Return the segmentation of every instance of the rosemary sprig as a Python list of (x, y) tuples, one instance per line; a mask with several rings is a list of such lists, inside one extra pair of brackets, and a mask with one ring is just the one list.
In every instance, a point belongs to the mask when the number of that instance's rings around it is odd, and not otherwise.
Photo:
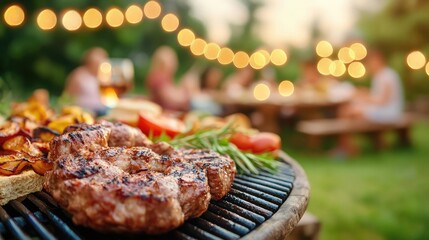
[(191, 135), (179, 135), (169, 141), (170, 144), (175, 147), (183, 147), (199, 149), (204, 148), (211, 149), (223, 155), (229, 155), (234, 161), (240, 173), (251, 173), (258, 174), (261, 169), (273, 172), (277, 169), (278, 162), (275, 160), (275, 156), (270, 153), (256, 154), (248, 152), (243, 152), (240, 150), (233, 144), (229, 142), (229, 138), (234, 132), (234, 131), (230, 124), (226, 124), (222, 129), (201, 130)]

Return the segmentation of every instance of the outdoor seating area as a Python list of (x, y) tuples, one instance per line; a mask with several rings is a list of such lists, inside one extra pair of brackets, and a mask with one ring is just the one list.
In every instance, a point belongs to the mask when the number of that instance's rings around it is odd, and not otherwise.
[(383, 136), (386, 132), (393, 131), (397, 134), (397, 146), (402, 147), (412, 147), (411, 136), (410, 136), (412, 127), (415, 121), (411, 114), (405, 114), (402, 118), (395, 122), (391, 123), (376, 123), (363, 120), (343, 119), (306, 120), (299, 122), (297, 128), (299, 132), (308, 135), (308, 143), (310, 148), (315, 150), (320, 149), (321, 145), (322, 137), (327, 136), (338, 136), (344, 134), (368, 134), (372, 141), (375, 149), (382, 150), (387, 147), (385, 141), (383, 141)]
[(342, 239), (429, 239), (429, 187), (427, 173), (429, 165), (429, 2), (425, 0), (351, 0), (333, 1), (307, 0), (295, 1), (273, 0), (203, 0), (39, 1), (7, 0), (0, 3), (0, 195), (0, 239), (212, 239), (321, 240)]

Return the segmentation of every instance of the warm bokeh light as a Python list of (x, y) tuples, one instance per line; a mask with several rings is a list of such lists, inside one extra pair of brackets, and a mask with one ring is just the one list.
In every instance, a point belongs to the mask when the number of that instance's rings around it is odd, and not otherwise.
[(339, 60), (335, 60), (330, 64), (329, 71), (331, 75), (335, 77), (339, 77), (343, 75), (346, 71), (346, 67), (343, 62)]
[(139, 6), (135, 5), (130, 5), (125, 12), (125, 17), (126, 21), (132, 24), (136, 24), (142, 21), (143, 17), (143, 11)]
[(429, 61), (426, 65), (425, 70), (427, 75), (429, 76)]
[(145, 16), (150, 19), (154, 19), (159, 17), (161, 13), (161, 6), (157, 1), (153, 1), (153, 0), (146, 3), (143, 9), (144, 13)]
[(43, 30), (49, 30), (53, 29), (56, 25), (57, 21), (57, 18), (55, 14), (52, 10), (48, 9), (45, 9), (40, 12), (37, 17), (37, 20), (36, 20), (39, 27)]
[(344, 47), (339, 50), (338, 55), (339, 60), (343, 62), (344, 63), (349, 63), (355, 60), (355, 54), (353, 50), (347, 47)]
[(252, 68), (257, 69), (261, 69), (266, 65), (266, 61), (265, 57), (262, 53), (258, 51), (258, 52), (253, 53), (250, 57), (249, 62)]
[(219, 55), (220, 52), (220, 48), (218, 44), (214, 43), (208, 43), (205, 48), (204, 51), (204, 55), (207, 59), (212, 60), (216, 60)]
[(98, 77), (102, 84), (103, 83), (108, 83), (111, 78), (112, 71), (112, 67), (110, 63), (108, 62), (104, 62), (100, 64), (98, 73)]
[(233, 60), (235, 67), (240, 68), (245, 68), (249, 63), (249, 55), (246, 53), (242, 51), (237, 51), (239, 52), (235, 53)]
[(327, 76), (330, 75), (330, 68), (332, 61), (331, 59), (327, 58), (323, 58), (321, 59), (320, 59), (317, 65), (317, 68), (320, 74)]
[(70, 30), (68, 31), (73, 31), (77, 30), (81, 27), (82, 23), (82, 19), (80, 15), (77, 11), (73, 10), (69, 10), (65, 12), (62, 18), (62, 23), (65, 29)]
[(254, 87), (253, 92), (255, 99), (262, 101), (267, 100), (270, 96), (270, 89), (267, 85), (263, 83), (259, 83)]
[(169, 32), (173, 32), (174, 31), (178, 28), (179, 24), (179, 20), (177, 16), (171, 13), (169, 13), (164, 16), (161, 22), (162, 27), (165, 31)]
[(409, 67), (415, 70), (420, 69), (424, 67), (426, 63), (426, 59), (423, 53), (419, 51), (413, 51), (415, 52), (411, 52), (407, 57), (407, 63)]
[(232, 63), (234, 58), (234, 52), (230, 49), (225, 47), (221, 49), (219, 53), (218, 60), (220, 64), (225, 65)]
[(364, 76), (366, 72), (365, 66), (360, 62), (352, 62), (348, 67), (348, 73), (351, 77), (356, 78), (360, 78)]
[(102, 65), (101, 63), (99, 68), (102, 73), (106, 74), (110, 74), (111, 72), (112, 67), (110, 63), (108, 62), (103, 62)]
[(198, 38), (194, 40), (191, 45), (190, 48), (191, 51), (194, 55), (199, 56), (204, 54), (204, 51), (207, 44), (203, 39), (199, 38)]
[(287, 61), (287, 56), (285, 52), (283, 50), (279, 49), (276, 49), (272, 51), (270, 57), (271, 62), (275, 65), (278, 66), (284, 65)]
[(364, 59), (367, 55), (367, 50), (365, 46), (361, 43), (353, 43), (350, 47), (350, 49), (354, 52), (355, 56), (355, 60), (360, 60)]
[(186, 29), (187, 28), (180, 30), (180, 31), (177, 36), (177, 39), (180, 45), (185, 47), (190, 46), (195, 39), (195, 35), (190, 29)]
[(270, 54), (267, 50), (261, 49), (256, 52), (258, 52), (262, 54), (264, 56), (265, 60), (265, 65), (266, 65), (270, 62), (270, 58), (271, 58)]
[(83, 22), (87, 28), (96, 28), (100, 26), (102, 22), (102, 18), (103, 18), (101, 13), (98, 9), (92, 8), (90, 8), (84, 13), (83, 18)]
[(280, 95), (285, 97), (290, 96), (293, 94), (294, 90), (294, 85), (291, 81), (285, 80), (279, 84), (278, 89)]
[(25, 18), (25, 14), (23, 9), (20, 6), (16, 5), (12, 5), (5, 10), (4, 15), (4, 19), (7, 25), (8, 24), (10, 26), (18, 26), (22, 24)]
[(327, 41), (320, 41), (316, 46), (316, 52), (318, 56), (325, 58), (331, 56), (333, 52), (333, 48), (331, 44)]
[(113, 8), (109, 10), (106, 15), (106, 21), (109, 26), (113, 27), (117, 27), (121, 26), (124, 22), (124, 15), (121, 10), (120, 10), (117, 8)]

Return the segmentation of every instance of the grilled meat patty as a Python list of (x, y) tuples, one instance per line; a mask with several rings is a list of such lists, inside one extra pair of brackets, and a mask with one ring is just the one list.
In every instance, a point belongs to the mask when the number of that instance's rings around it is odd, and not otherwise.
[(122, 124), (103, 123), (94, 125), (80, 124), (67, 128), (64, 134), (53, 139), (50, 144), (51, 149), (48, 158), (55, 163), (53, 170), (47, 173), (44, 187), (62, 207), (72, 214), (75, 223), (103, 231), (126, 232), (144, 232), (150, 234), (154, 234), (166, 232), (180, 226), (186, 219), (199, 216), (207, 210), (210, 199), (220, 199), (229, 191), (236, 172), (235, 164), (229, 157), (223, 156), (209, 150), (188, 150), (184, 149), (176, 150), (166, 143), (153, 144), (147, 137), (138, 130)]

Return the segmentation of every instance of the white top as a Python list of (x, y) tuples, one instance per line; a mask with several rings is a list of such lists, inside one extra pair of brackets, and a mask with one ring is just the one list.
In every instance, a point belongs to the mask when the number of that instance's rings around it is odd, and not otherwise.
[(400, 79), (397, 73), (393, 69), (386, 67), (375, 75), (371, 85), (371, 91), (370, 93), (373, 98), (381, 97), (379, 96), (383, 93), (384, 89), (388, 87), (391, 88), (391, 93), (390, 98), (385, 104), (381, 105), (373, 105), (368, 107), (365, 112), (366, 117), (370, 120), (375, 122), (384, 123), (394, 122), (401, 118), (403, 112), (404, 104), (404, 100), (403, 91)]

